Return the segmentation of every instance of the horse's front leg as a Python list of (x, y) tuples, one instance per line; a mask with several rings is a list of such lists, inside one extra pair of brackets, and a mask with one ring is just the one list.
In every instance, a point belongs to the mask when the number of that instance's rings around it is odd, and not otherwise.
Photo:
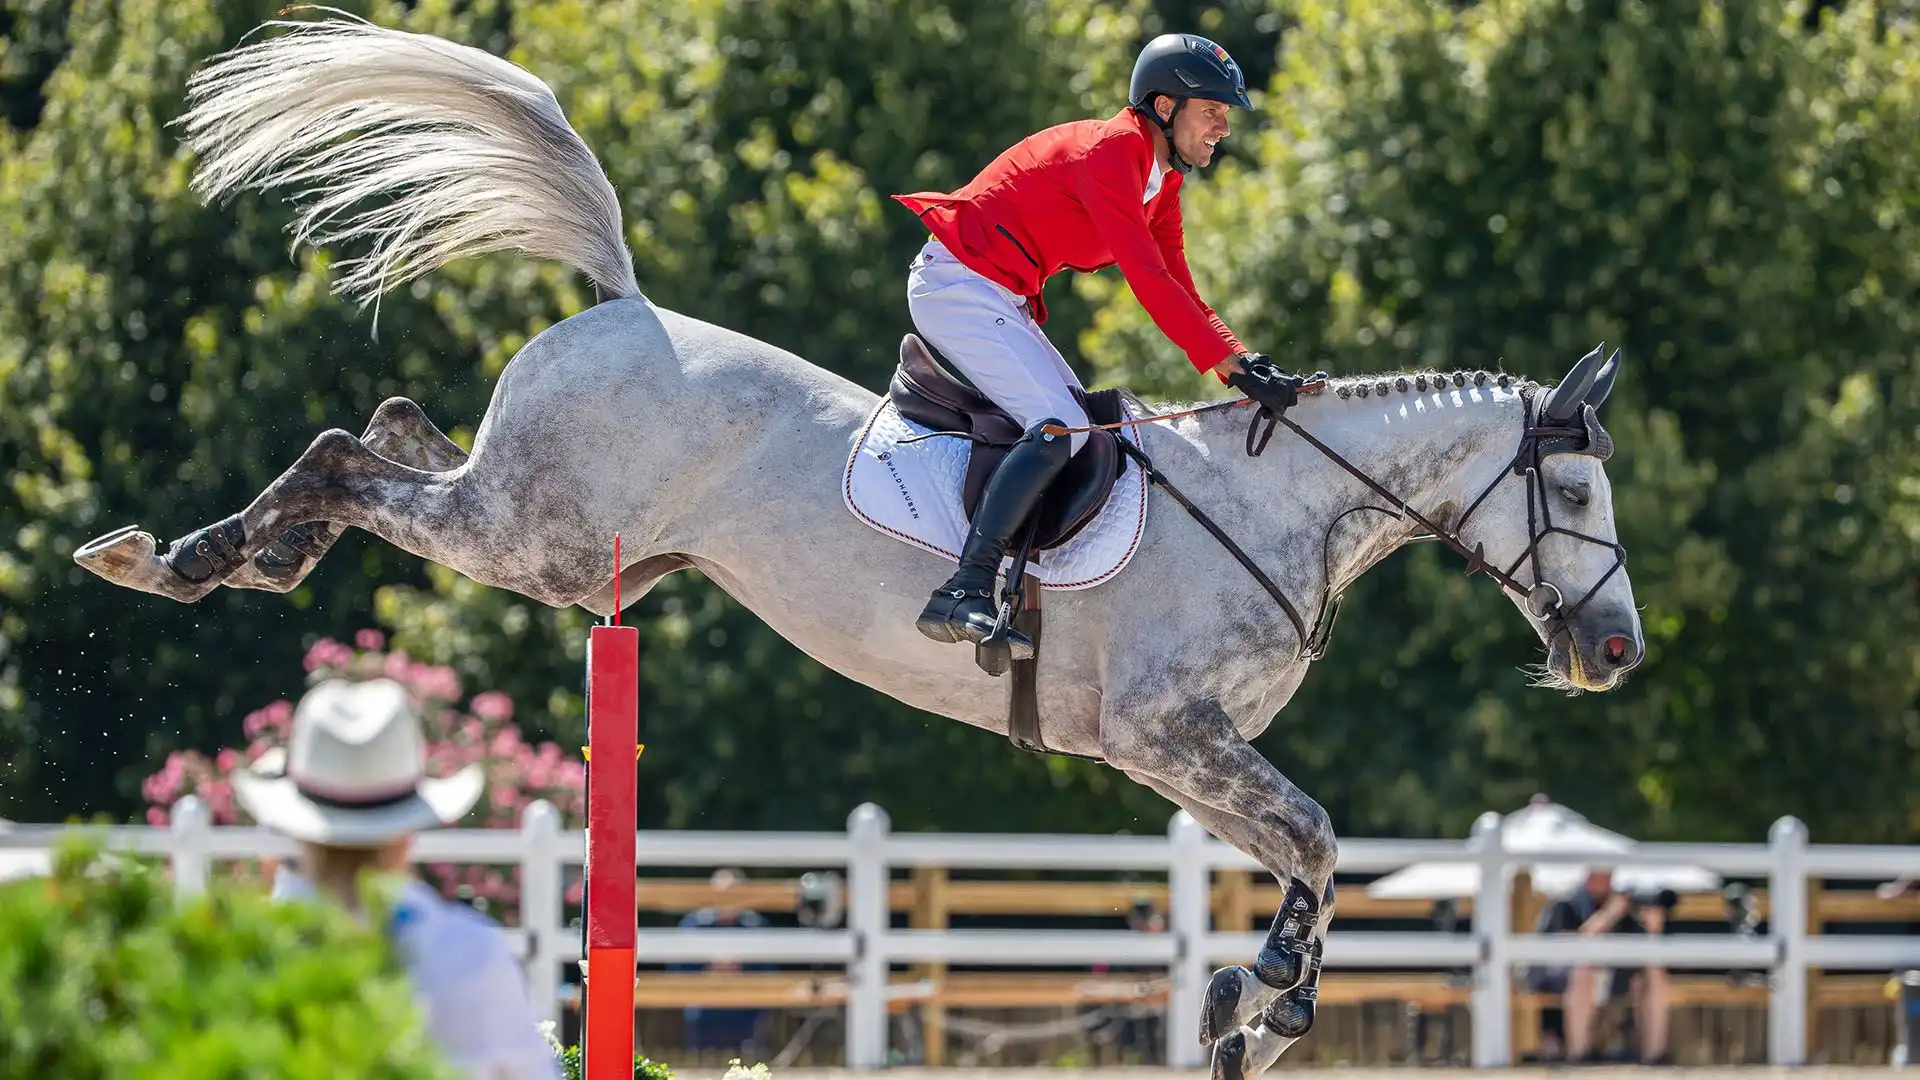
[(1251, 748), (1217, 704), (1196, 700), (1172, 716), (1110, 709), (1101, 724), (1102, 753), (1109, 762), (1178, 803), (1213, 834), (1260, 862), (1287, 891), (1252, 969), (1236, 966), (1216, 970), (1207, 987), (1201, 1017), (1200, 1043), (1212, 1046), (1214, 1075), (1230, 1080), (1257, 1075), (1312, 1027), (1324, 942), (1333, 904), (1332, 874), (1337, 857), (1337, 841), (1327, 812)]

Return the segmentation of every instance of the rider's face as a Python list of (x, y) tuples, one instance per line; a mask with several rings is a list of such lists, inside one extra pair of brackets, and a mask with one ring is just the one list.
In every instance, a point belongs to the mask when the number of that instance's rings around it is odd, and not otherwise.
[[(1183, 159), (1199, 168), (1210, 164), (1216, 143), (1230, 134), (1229, 104), (1192, 98), (1179, 110), (1173, 121), (1173, 147)], [(1157, 104), (1163, 115), (1172, 109), (1172, 102), (1163, 99)]]

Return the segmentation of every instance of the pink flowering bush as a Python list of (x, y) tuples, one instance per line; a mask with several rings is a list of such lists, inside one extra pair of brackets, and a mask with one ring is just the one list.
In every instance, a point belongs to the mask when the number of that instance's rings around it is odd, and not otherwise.
[[(386, 652), (382, 633), (363, 628), (351, 646), (326, 638), (312, 646), (304, 661), (311, 682), (330, 677), (394, 679), (411, 690), (427, 737), (429, 775), (445, 776), (478, 761), (487, 777), (481, 800), (457, 828), (517, 828), (526, 806), (545, 798), (560, 813), (562, 829), (583, 828), (585, 821), (585, 763), (550, 742), (530, 746), (513, 723), (514, 703), (498, 690), (477, 693), (460, 709), (461, 680), (450, 667), (416, 662), (400, 651)], [(247, 714), (241, 725), (244, 747), (222, 749), (210, 757), (196, 751), (176, 751), (143, 785), (149, 825), (166, 826), (172, 805), (187, 794), (197, 795), (207, 803), (215, 824), (250, 824), (235, 802), (230, 778), (235, 770), (250, 767), (268, 752), (286, 745), (295, 705), (283, 698)], [(450, 899), (465, 893), (486, 901), (488, 913), (512, 925), (519, 921), (520, 869), (515, 865), (423, 864), (423, 876)], [(264, 877), (260, 865), (246, 862), (235, 867), (233, 874), (246, 880)], [(579, 902), (578, 872), (569, 875), (566, 902)]]

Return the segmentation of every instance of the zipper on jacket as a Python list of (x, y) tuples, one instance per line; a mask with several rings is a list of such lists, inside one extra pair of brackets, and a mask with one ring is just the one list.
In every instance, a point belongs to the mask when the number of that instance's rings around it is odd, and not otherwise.
[(1010, 232), (1003, 225), (997, 224), (993, 227), (1010, 241), (1023, 256), (1037, 269), (1040, 265)]

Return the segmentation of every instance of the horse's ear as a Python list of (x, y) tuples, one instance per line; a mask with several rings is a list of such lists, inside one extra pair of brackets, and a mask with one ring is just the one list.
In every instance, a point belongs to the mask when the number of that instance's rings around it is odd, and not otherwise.
[(1609, 460), (1614, 450), (1614, 445), (1610, 435), (1601, 424), (1593, 404), (1582, 403), (1579, 407), (1577, 421), (1584, 430), (1584, 435), (1566, 435), (1543, 439), (1539, 445), (1542, 455), (1573, 454), (1594, 458), (1603, 462)]
[(1619, 361), (1620, 351), (1617, 347), (1608, 358), (1597, 376), (1585, 398), (1585, 403), (1597, 412), (1608, 396), (1619, 370)]
[(1565, 379), (1551, 391), (1541, 413), (1543, 418), (1562, 422), (1574, 419), (1599, 373), (1604, 342), (1576, 363)]

